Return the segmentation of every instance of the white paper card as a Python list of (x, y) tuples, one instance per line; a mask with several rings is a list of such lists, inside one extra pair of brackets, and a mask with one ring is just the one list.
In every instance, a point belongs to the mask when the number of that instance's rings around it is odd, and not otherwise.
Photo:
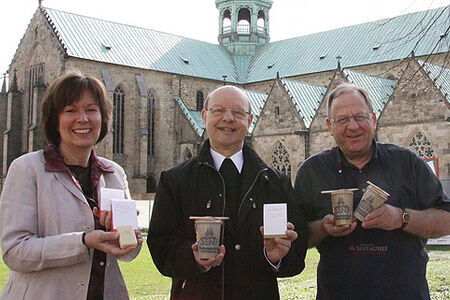
[(111, 199), (112, 216), (113, 230), (116, 230), (118, 226), (123, 226), (132, 225), (134, 229), (138, 229), (136, 204), (135, 201), (126, 199)]
[(279, 204), (264, 204), (263, 209), (264, 234), (264, 236), (268, 237), (285, 236), (287, 228), (287, 203), (281, 203)]
[(100, 188), (100, 201), (99, 199), (100, 205), (100, 210), (103, 211), (110, 211), (111, 199), (125, 199), (124, 191), (120, 189), (102, 188)]

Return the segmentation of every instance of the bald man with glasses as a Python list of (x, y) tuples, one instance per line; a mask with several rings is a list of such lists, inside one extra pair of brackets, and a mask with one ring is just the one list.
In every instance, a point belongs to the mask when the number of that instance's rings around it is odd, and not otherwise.
[[(377, 121), (367, 91), (354, 85), (342, 84), (330, 92), (327, 101), (327, 126), (338, 146), (312, 156), (303, 163), (298, 171), (295, 183), (295, 197), (307, 219), (309, 230), (309, 247), (316, 246), (320, 254), (320, 259), (317, 271), (317, 299), (347, 300), (362, 299), (430, 299), (426, 276), (426, 265), (428, 258), (425, 248), (427, 238), (434, 238), (450, 234), (450, 203), (438, 179), (424, 161), (410, 150), (395, 145), (379, 143), (374, 140)], [(357, 207), (363, 192), (367, 187), (368, 180), (390, 194), (386, 203), (365, 217), (364, 223), (356, 220), (350, 225), (336, 225), (329, 196), (322, 195), (321, 191), (356, 187), (353, 206)]]
[[(162, 172), (155, 200), (147, 241), (155, 264), (161, 273), (172, 278), (171, 299), (214, 300), (218, 299), (237, 300), (279, 299), (279, 294), (276, 277), (291, 276), (299, 273), (303, 270), (308, 238), (306, 222), (297, 212), (292, 201), (293, 191), (290, 179), (284, 174), (273, 169), (265, 164), (253, 149), (246, 144), (244, 140), (253, 117), (249, 100), (241, 89), (231, 86), (225, 86), (217, 89), (208, 95), (205, 101), (202, 116), (208, 138), (197, 156), (168, 170)], [(199, 259), (193, 220), (189, 220), (189, 216), (225, 216), (230, 218), (225, 222), (224, 239), (217, 256), (209, 259)], [(287, 203), (288, 211), (287, 238), (263, 238), (263, 205), (269, 203)]]

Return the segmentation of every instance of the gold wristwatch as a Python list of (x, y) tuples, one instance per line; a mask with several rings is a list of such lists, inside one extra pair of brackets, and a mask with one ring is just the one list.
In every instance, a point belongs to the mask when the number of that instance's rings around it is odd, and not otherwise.
[(402, 230), (407, 226), (409, 222), (410, 216), (406, 209), (405, 208), (401, 208), (403, 212), (402, 215), (402, 220), (403, 222), (401, 227), (399, 228)]

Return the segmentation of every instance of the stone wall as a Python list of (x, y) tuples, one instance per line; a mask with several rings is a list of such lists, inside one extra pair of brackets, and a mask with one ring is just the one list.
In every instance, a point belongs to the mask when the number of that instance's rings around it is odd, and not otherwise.
[[(2, 107), (8, 102), (17, 106), (5, 117), (11, 121), (12, 130), (4, 136), (7, 153), (3, 153), (3, 160), (8, 162), (19, 155), (38, 148), (36, 127), (29, 132), (28, 100), (32, 91), (40, 100), (44, 89), (65, 70), (74, 69), (101, 79), (103, 68), (109, 71), (114, 88), (121, 86), (125, 95), (124, 155), (112, 154), (112, 134), (108, 134), (97, 147), (98, 154), (110, 159), (114, 159), (124, 167), (128, 177), (131, 191), (137, 195), (144, 195), (148, 190), (149, 183), (154, 187), (159, 179), (160, 172), (189, 157), (197, 154), (203, 139), (196, 134), (174, 100), (172, 95), (180, 95), (189, 109), (196, 109), (196, 91), (203, 91), (204, 98), (216, 88), (222, 86), (225, 82), (79, 59), (74, 57), (66, 57), (57, 38), (41, 13), (37, 11), (18, 47), (9, 71), (10, 77), (17, 70), (17, 90), (0, 99)], [(418, 70), (419, 66), (415, 63), (408, 64), (408, 59), (349, 68), (355, 71), (386, 78), (392, 76), (400, 80), (394, 93), (381, 114), (376, 135), (380, 141), (394, 143), (408, 147), (414, 137), (425, 136), (432, 146), (433, 153), (439, 160), (441, 178), (450, 178), (450, 147), (449, 142), (450, 124), (445, 118), (450, 115), (448, 102), (425, 73)], [(309, 156), (336, 145), (326, 126), (326, 108), (323, 100), (308, 130), (296, 112), (279, 79), (266, 81), (235, 86), (268, 94), (268, 98), (250, 140), (254, 148), (268, 164), (280, 167), (280, 161), (275, 156), (279, 154), (289, 162), (292, 180), (300, 164)], [(291, 77), (289, 79), (327, 87), (329, 91), (339, 83), (345, 80), (340, 69)], [(149, 120), (151, 116), (148, 97), (141, 94), (136, 81), (136, 74), (142, 76), (145, 88), (155, 99), (154, 114), (155, 118), (153, 154), (149, 149)], [(30, 68), (41, 64), (45, 67), (41, 86), (29, 86)], [(433, 56), (433, 63), (444, 63), (446, 58), (444, 54)], [(33, 138), (32, 149), (28, 148), (30, 132)]]
[(255, 150), (267, 164), (275, 168), (281, 163), (276, 157), (275, 149), (281, 144), (286, 150), (288, 159), (289, 159), (291, 171), (290, 173), (292, 182), (294, 182), (295, 176), (298, 168), (305, 158), (305, 135), (299, 134), (282, 134), (278, 135), (257, 136), (252, 138), (253, 146)]
[[(28, 147), (29, 129), (33, 131), (30, 134), (35, 136), (37, 132), (36, 127), (28, 126), (29, 115), (28, 114), (28, 106), (31, 93), (35, 93), (38, 97), (42, 97), (42, 93), (39, 92), (40, 88), (36, 91), (34, 86), (30, 86), (30, 69), (35, 65), (43, 64), (44, 71), (41, 84), (45, 86), (52, 82), (54, 78), (60, 75), (61, 71), (64, 67), (64, 53), (59, 42), (52, 30), (48, 25), (42, 13), (38, 9), (32, 19), (18, 47), (9, 69), (10, 78), (12, 78), (15, 70), (17, 77), (17, 87), (22, 92), (21, 103), (22, 107), (21, 120), (13, 120), (22, 123), (19, 136), (21, 137), (20, 143), (20, 154), (37, 149)], [(42, 141), (35, 143), (36, 148), (42, 145)], [(35, 105), (36, 111), (39, 105)]]
[[(439, 159), (440, 174), (440, 178), (449, 178), (450, 174), (449, 170), (450, 166), (450, 144), (449, 140), (450, 130), (450, 122), (444, 118), (450, 114), (450, 107), (448, 102), (436, 87), (431, 79), (427, 76), (416, 62), (412, 60), (405, 69), (403, 76), (385, 108), (381, 114), (378, 123), (377, 135), (378, 139), (383, 142), (392, 143), (412, 149), (424, 158), (430, 158), (435, 157)], [(428, 151), (421, 151), (412, 145), (413, 139), (417, 142), (423, 143), (420, 148), (428, 148)]]

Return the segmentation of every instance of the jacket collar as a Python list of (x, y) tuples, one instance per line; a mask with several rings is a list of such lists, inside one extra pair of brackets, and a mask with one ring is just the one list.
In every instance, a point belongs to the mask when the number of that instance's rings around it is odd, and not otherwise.
[[(48, 144), (44, 149), (45, 169), (49, 172), (61, 173), (65, 173), (69, 175), (77, 186), (81, 189), (78, 183), (75, 179), (70, 171), (64, 162), (64, 159), (62, 155), (54, 144)], [(92, 177), (92, 181), (93, 187), (96, 187), (103, 173), (114, 173), (112, 167), (106, 165), (99, 159), (94, 150), (91, 151), (90, 161)]]
[[(44, 152), (45, 166), (46, 171), (51, 172), (64, 172), (68, 170), (68, 169), (65, 163), (62, 155), (54, 144), (47, 144), (42, 152)], [(105, 172), (109, 173), (113, 173), (115, 171), (111, 167), (106, 165), (99, 159), (94, 150), (91, 151), (90, 161), (91, 167), (94, 173), (94, 170), (101, 173)]]
[[(262, 169), (267, 168), (267, 166), (253, 149), (245, 142), (242, 149), (243, 151), (244, 162), (242, 172), (246, 169), (252, 170), (255, 174)], [(210, 152), (210, 142), (208, 138), (204, 143), (198, 155), (199, 159), (202, 163), (207, 163), (214, 167), (214, 162)]]
[[(341, 149), (337, 146), (335, 146), (332, 150), (336, 151), (335, 152), (337, 165), (337, 169), (342, 170), (342, 168), (346, 166), (347, 167), (356, 168), (356, 167), (349, 163), (346, 159)], [(374, 140), (372, 142), (372, 146), (374, 149), (371, 159), (365, 164), (363, 168), (364, 168), (370, 164), (374, 161), (378, 159), (380, 148), (378, 143)]]

